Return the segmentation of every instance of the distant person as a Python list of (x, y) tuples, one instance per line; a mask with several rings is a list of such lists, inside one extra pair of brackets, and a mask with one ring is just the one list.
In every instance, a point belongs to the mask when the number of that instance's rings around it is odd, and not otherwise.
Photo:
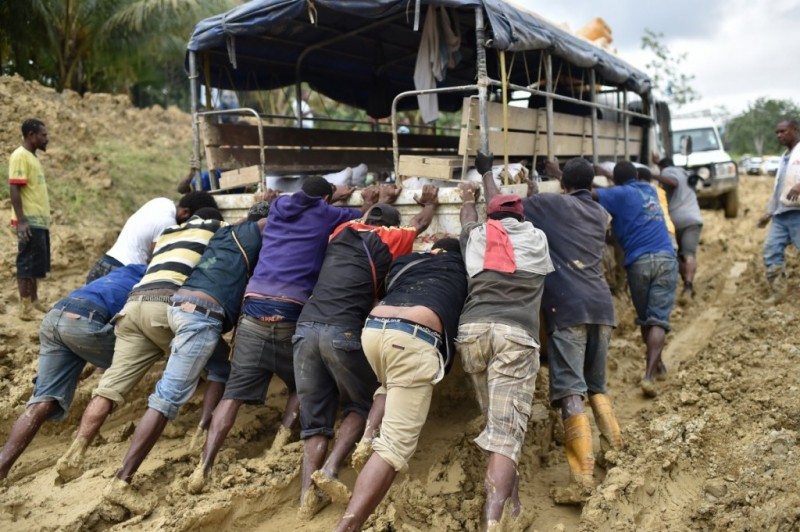
[(660, 175), (652, 175), (667, 191), (669, 217), (675, 226), (678, 249), (679, 271), (684, 284), (681, 294), (682, 299), (687, 300), (694, 297), (694, 282), (697, 266), (696, 255), (703, 225), (703, 221), (695, 190), (689, 183), (689, 174), (685, 169), (675, 166), (672, 158), (664, 158), (658, 163), (661, 170)]
[(22, 125), (23, 143), (12, 154), (9, 160), (9, 179), (10, 199), (12, 207), (11, 225), (15, 227), (18, 240), (18, 251), (16, 263), (17, 271), (16, 275), (20, 301), (18, 316), (23, 322), (35, 319), (34, 311), (47, 312), (48, 308), (38, 299), (38, 279), (45, 278), (51, 267), (49, 226), (51, 222), (51, 215), (47, 185), (43, 169), (36, 155), (37, 150), (46, 151), (49, 140), (47, 127), (38, 119), (26, 119)]
[(301, 127), (305, 129), (309, 129), (314, 128), (314, 116), (312, 108), (308, 102), (310, 95), (309, 91), (304, 88), (301, 92), (300, 100), (294, 99), (293, 98), (291, 108), (292, 114), (296, 117), (295, 122), (297, 127)]
[(387, 494), (398, 473), (407, 470), (429, 412), (434, 386), (441, 381), (452, 366), (454, 351), (453, 341), (457, 331), (459, 315), (467, 293), (467, 276), (458, 241), (452, 238), (442, 238), (435, 243), (430, 253), (410, 253), (393, 262), (387, 278), (387, 293), (371, 311), (362, 329), (362, 344), (367, 360), (381, 385), (376, 392), (372, 409), (369, 414), (370, 420), (380, 420), (380, 435), (369, 443), (373, 450), (357, 479), (347, 509), (335, 529), (339, 532), (359, 530)]
[(0, 481), (6, 479), (10, 469), (31, 442), (44, 422), (50, 419), (60, 421), (66, 418), (83, 369), (87, 362), (99, 368), (108, 368), (111, 364), (115, 341), (114, 326), (110, 321), (122, 308), (132, 287), (141, 280), (146, 268), (144, 264), (134, 264), (119, 269), (107, 276), (74, 291), (57, 302), (46, 314), (40, 326), (39, 335), (40, 348), (38, 369), (31, 397), (24, 412), (16, 421), (0, 454)]
[(606, 365), (610, 339), (615, 325), (613, 300), (603, 272), (603, 261), (608, 214), (590, 195), (595, 173), (591, 163), (582, 158), (574, 158), (566, 162), (562, 173), (557, 166), (548, 165), (547, 175), (560, 176), (563, 194), (534, 194), (523, 200), (525, 218), (545, 233), (555, 271), (545, 276), (542, 309), (547, 332), (551, 406), (560, 409), (564, 425), (566, 454), (572, 481), (569, 486), (554, 489), (552, 495), (557, 503), (574, 504), (584, 502), (593, 490), (594, 457), (590, 422), (584, 410), (584, 398), (588, 397), (600, 433), (601, 453), (622, 447), (622, 437), (606, 388)]
[(613, 172), (613, 188), (596, 189), (594, 193), (600, 203), (612, 216), (612, 228), (624, 251), (624, 260), (631, 296), (637, 315), (636, 322), (641, 328), (641, 334), (646, 346), (646, 370), (640, 385), (645, 396), (654, 398), (657, 394), (655, 380), (665, 378), (667, 371), (661, 357), (667, 333), (670, 329), (670, 318), (676, 294), (678, 267), (675, 254), (656, 192), (650, 184), (637, 181), (637, 171), (633, 164), (626, 160), (615, 165)]
[(521, 525), (522, 508), (518, 490), (519, 482), (518, 468), (530, 415), (539, 363), (539, 317), (545, 278), (553, 269), (545, 234), (524, 218), (522, 198), (514, 194), (500, 194), (492, 174), (492, 154), (477, 153), (476, 168), (482, 176), (488, 220), (479, 223), (475, 205), (474, 184), (462, 184), (461, 232), (460, 242), (468, 276), (468, 296), (459, 320), (457, 346), (464, 370), (470, 377), (486, 425), (475, 440), (477, 446), (488, 454), (484, 483), (486, 496), (481, 522), (481, 530), (493, 527), (506, 518)]
[(791, 244), (800, 249), (800, 137), (797, 118), (786, 118), (777, 125), (776, 134), (778, 142), (787, 148), (782, 157), (776, 175), (774, 188), (765, 213), (759, 220), (758, 227), (764, 227), (772, 221), (763, 250), (764, 263), (771, 294), (768, 302), (773, 304), (781, 302), (786, 294), (787, 277), (785, 267), (785, 249)]
[(185, 223), (197, 210), (206, 207), (217, 209), (216, 202), (210, 194), (198, 191), (187, 194), (176, 203), (166, 198), (156, 198), (146, 203), (128, 218), (112, 248), (93, 265), (85, 280), (87, 284), (120, 267), (130, 264), (147, 264), (150, 260), (156, 240), (163, 230), (172, 225)]

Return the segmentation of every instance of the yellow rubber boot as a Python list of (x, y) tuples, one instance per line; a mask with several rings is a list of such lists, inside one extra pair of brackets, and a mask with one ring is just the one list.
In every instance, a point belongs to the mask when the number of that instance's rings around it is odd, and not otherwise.
[(591, 407), (594, 414), (596, 424), (600, 432), (601, 451), (603, 454), (610, 449), (620, 450), (623, 446), (623, 442), (619, 425), (615, 416), (611, 402), (608, 396), (604, 394), (595, 394), (589, 397)]
[(588, 417), (584, 412), (568, 417), (564, 422), (566, 454), (572, 481), (567, 488), (554, 488), (551, 494), (555, 502), (559, 504), (579, 504), (585, 502), (591, 493), (594, 487), (593, 473), (594, 469), (594, 461), (591, 429)]

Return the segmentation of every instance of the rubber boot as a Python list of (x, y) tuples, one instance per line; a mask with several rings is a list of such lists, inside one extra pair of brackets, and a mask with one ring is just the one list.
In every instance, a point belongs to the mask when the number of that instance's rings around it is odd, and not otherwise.
[(766, 273), (771, 295), (766, 302), (770, 304), (778, 304), (785, 298), (787, 285), (787, 278), (784, 265), (775, 265), (767, 267)]
[(615, 416), (611, 402), (608, 396), (604, 394), (594, 394), (589, 397), (596, 424), (600, 432), (600, 440), (601, 452), (598, 461), (601, 466), (604, 465), (606, 452), (612, 449), (619, 450), (623, 448), (623, 442), (619, 425)]
[(551, 494), (555, 502), (559, 504), (581, 504), (590, 496), (594, 487), (593, 473), (594, 469), (594, 461), (591, 428), (587, 414), (583, 413), (571, 416), (564, 420), (566, 454), (571, 476), (571, 484), (565, 488), (554, 488)]

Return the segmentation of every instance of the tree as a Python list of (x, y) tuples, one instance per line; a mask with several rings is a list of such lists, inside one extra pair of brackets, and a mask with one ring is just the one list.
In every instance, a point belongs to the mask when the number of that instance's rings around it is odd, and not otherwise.
[(687, 73), (682, 69), (682, 65), (689, 53), (675, 54), (663, 43), (664, 34), (655, 32), (646, 28), (641, 44), (641, 49), (650, 51), (655, 56), (645, 66), (652, 80), (654, 87), (662, 91), (667, 101), (679, 107), (685, 104), (699, 99), (700, 95), (691, 84), (696, 77)]
[(780, 121), (787, 116), (797, 118), (800, 114), (800, 107), (793, 100), (777, 100), (763, 97), (750, 104), (746, 110), (732, 119), (728, 122), (725, 134), (726, 141), (730, 142), (731, 150), (738, 153), (755, 153), (760, 156), (766, 153), (778, 153), (783, 149), (778, 143), (774, 133), (775, 128)]

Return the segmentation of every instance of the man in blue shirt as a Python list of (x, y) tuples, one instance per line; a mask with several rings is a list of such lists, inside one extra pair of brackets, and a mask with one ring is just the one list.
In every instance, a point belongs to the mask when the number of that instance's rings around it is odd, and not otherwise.
[(656, 397), (655, 379), (666, 377), (666, 369), (661, 358), (666, 335), (670, 328), (669, 319), (673, 307), (677, 285), (678, 264), (656, 192), (650, 184), (637, 181), (637, 170), (631, 162), (623, 161), (615, 166), (613, 174), (614, 187), (596, 190), (598, 202), (612, 215), (612, 228), (624, 251), (624, 261), (633, 303), (637, 313), (636, 323), (641, 326), (641, 333), (646, 345), (646, 371), (641, 383), (642, 392), (648, 397)]
[(10, 469), (31, 442), (46, 419), (65, 420), (82, 371), (87, 362), (104, 369), (110, 367), (114, 349), (115, 337), (113, 324), (108, 322), (123, 308), (132, 287), (141, 280), (147, 266), (143, 264), (132, 264), (118, 269), (60, 299), (45, 316), (40, 327), (40, 345), (39, 366), (32, 396), (24, 413), (18, 418), (11, 431), (7, 442), (0, 453), (0, 482), (6, 478)]

